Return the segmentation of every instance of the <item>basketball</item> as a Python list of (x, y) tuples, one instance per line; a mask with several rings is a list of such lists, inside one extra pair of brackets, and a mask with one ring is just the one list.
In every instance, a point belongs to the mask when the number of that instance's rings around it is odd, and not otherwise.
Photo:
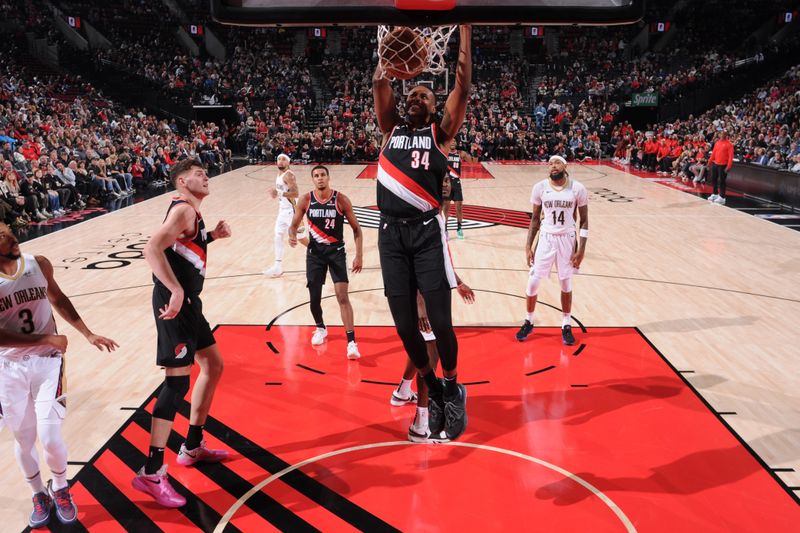
[(424, 42), (424, 38), (412, 29), (407, 27), (396, 27), (388, 33), (381, 41), (379, 47), (379, 52), (384, 70), (391, 76), (397, 79), (404, 80), (410, 79), (421, 74), (428, 64), (428, 52)]

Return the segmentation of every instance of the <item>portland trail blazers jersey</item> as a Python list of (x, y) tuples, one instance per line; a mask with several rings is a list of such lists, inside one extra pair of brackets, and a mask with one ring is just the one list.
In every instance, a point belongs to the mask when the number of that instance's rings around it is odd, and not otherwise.
[(377, 205), (382, 214), (397, 217), (413, 217), (430, 210), (439, 208), (442, 198), (442, 187), (444, 178), (448, 171), (448, 157), (437, 144), (437, 127), (434, 123), (423, 128), (414, 129), (404, 123), (395, 127), (381, 151), (378, 166)]
[[(186, 295), (197, 294), (202, 292), (206, 270), (207, 233), (201, 214), (196, 211), (195, 218), (195, 231), (193, 235), (177, 239), (165, 252), (168, 261), (179, 283), (183, 288)], [(174, 199), (167, 211), (167, 216), (172, 208), (179, 204), (188, 202), (180, 199)], [(160, 280), (153, 275), (155, 283), (161, 284)]]
[(316, 244), (325, 245), (338, 244), (343, 242), (343, 228), (344, 216), (338, 205), (338, 200), (339, 192), (334, 190), (330, 198), (324, 202), (319, 201), (313, 190), (309, 194), (309, 206), (306, 212), (310, 236)]
[(459, 153), (456, 151), (452, 151), (448, 156), (448, 173), (452, 181), (460, 180), (461, 174), (461, 159)]
[[(17, 273), (11, 276), (0, 274), (0, 328), (6, 330), (24, 334), (48, 335), (57, 333), (51, 305), (47, 295), (48, 283), (33, 255), (23, 254), (17, 260)], [(0, 347), (0, 357), (13, 358), (35, 355), (49, 355), (56, 351), (51, 345), (36, 345), (24, 347)]]

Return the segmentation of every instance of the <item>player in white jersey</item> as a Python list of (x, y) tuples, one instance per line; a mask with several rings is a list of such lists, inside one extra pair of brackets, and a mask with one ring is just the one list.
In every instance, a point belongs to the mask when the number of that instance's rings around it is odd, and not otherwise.
[[(0, 425), (6, 424), (14, 434), (16, 459), (33, 493), (33, 510), (28, 521), (31, 528), (41, 527), (48, 523), (53, 506), (61, 523), (73, 523), (77, 518), (77, 509), (72, 501), (66, 477), (67, 451), (61, 433), (61, 426), (66, 410), (66, 396), (64, 388), (64, 355), (68, 342), (66, 336), (58, 334), (53, 314), (53, 309), (98, 349), (114, 350), (118, 345), (112, 340), (92, 333), (84, 323), (68, 298), (61, 290), (53, 277), (53, 267), (45, 257), (21, 254), (18, 240), (7, 225), (0, 223)], [(37, 435), (41, 442), (46, 462), (53, 476), (45, 488), (40, 474), (38, 452), (36, 448)]]
[[(275, 257), (273, 265), (262, 273), (270, 277), (279, 277), (283, 274), (282, 262), (286, 240), (288, 236), (288, 229), (292, 221), (299, 192), (295, 176), (290, 168), (290, 156), (281, 153), (276, 160), (279, 172), (276, 178), (276, 186), (270, 189), (270, 194), (273, 199), (279, 199), (279, 210), (275, 225), (274, 238), (274, 253)], [(298, 241), (307, 246), (308, 242), (307, 234), (303, 236), (298, 236)]]
[[(572, 280), (573, 273), (579, 268), (584, 256), (588, 233), (588, 193), (582, 184), (569, 178), (566, 168), (566, 160), (559, 156), (552, 156), (549, 161), (550, 167), (549, 178), (538, 182), (533, 188), (531, 199), (533, 212), (526, 243), (526, 262), (530, 268), (529, 279), (526, 292), (527, 298), (527, 312), (526, 319), (516, 335), (517, 340), (524, 341), (534, 329), (534, 311), (541, 279), (547, 277), (555, 263), (561, 288), (562, 324), (562, 339), (564, 344), (573, 345), (575, 340), (571, 330)], [(576, 212), (580, 220), (579, 238), (576, 246)], [(538, 232), (539, 238), (534, 256), (531, 248)]]

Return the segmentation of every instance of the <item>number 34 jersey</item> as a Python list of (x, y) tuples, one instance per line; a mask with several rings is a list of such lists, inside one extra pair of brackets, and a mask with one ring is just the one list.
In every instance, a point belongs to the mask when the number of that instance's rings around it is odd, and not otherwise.
[(576, 222), (575, 217), (578, 207), (586, 206), (588, 201), (588, 194), (586, 188), (580, 183), (570, 179), (562, 190), (557, 190), (552, 187), (549, 178), (537, 183), (533, 188), (531, 198), (531, 204), (542, 206), (543, 219), (540, 229), (542, 233), (558, 235), (574, 232)]
[[(0, 328), (6, 330), (24, 334), (57, 334), (52, 308), (47, 296), (48, 283), (34, 256), (29, 254), (23, 254), (17, 261), (17, 272), (10, 276), (0, 274)], [(48, 355), (54, 352), (54, 347), (47, 345), (39, 345), (24, 347), (0, 347), (0, 357), (13, 358), (20, 358), (26, 355)]]

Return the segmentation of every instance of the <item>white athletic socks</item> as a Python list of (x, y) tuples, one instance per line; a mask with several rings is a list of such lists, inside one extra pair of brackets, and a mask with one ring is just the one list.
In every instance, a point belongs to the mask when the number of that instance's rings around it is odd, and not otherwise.
[(562, 327), (566, 326), (571, 324), (571, 313), (562, 313)]
[(526, 318), (532, 325), (534, 322), (534, 312), (527, 312), (526, 314)]
[(51, 471), (53, 478), (52, 488), (55, 491), (62, 489), (68, 486), (67, 477), (67, 472), (65, 468), (64, 470), (59, 473), (53, 472)]
[(26, 481), (29, 485), (34, 495), (46, 491), (39, 472), (36, 472), (36, 474), (30, 477), (26, 477)]
[(414, 427), (417, 428), (427, 430), (428, 426), (428, 407), (417, 407), (416, 412), (414, 423)]
[(398, 387), (398, 396), (404, 398), (408, 398), (411, 394), (412, 380), (401, 379), (401, 381)]

